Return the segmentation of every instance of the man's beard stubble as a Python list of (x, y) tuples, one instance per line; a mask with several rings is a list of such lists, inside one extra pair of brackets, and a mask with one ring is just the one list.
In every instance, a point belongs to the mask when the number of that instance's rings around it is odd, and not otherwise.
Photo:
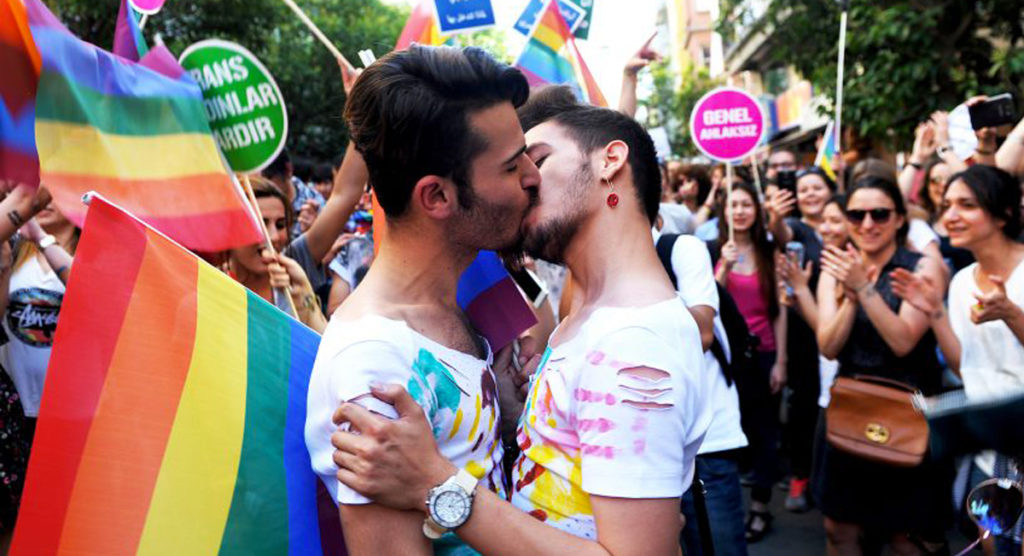
[(534, 259), (540, 259), (556, 264), (565, 264), (565, 252), (570, 242), (574, 238), (586, 216), (579, 203), (585, 198), (586, 191), (593, 181), (593, 174), (588, 160), (584, 159), (570, 180), (567, 198), (573, 204), (564, 207), (561, 214), (548, 222), (540, 224), (523, 236), (519, 245), (499, 252), (507, 265), (521, 265), (526, 254)]

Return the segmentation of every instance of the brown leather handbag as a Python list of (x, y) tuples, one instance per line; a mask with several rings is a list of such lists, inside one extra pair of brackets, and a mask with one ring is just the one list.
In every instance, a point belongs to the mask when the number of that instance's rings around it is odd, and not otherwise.
[(831, 401), (826, 411), (827, 431), (827, 440), (836, 449), (868, 460), (897, 467), (915, 467), (922, 462), (928, 449), (929, 433), (927, 422), (924, 416), (914, 403), (915, 389), (904, 383), (880, 377), (860, 375), (853, 378), (839, 377), (832, 388)]

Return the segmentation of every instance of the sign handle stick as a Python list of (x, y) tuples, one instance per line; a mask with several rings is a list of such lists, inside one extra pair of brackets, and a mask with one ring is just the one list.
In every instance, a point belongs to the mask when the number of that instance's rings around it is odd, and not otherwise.
[[(840, 160), (842, 160), (842, 115), (844, 72), (845, 50), (846, 46), (847, 12), (844, 2), (843, 10), (841, 14), (840, 27), (837, 78), (836, 101), (835, 129), (836, 139), (836, 150)], [(837, 176), (839, 184), (839, 191), (845, 191), (844, 182), (844, 176), (845, 172), (842, 168)]]
[[(272, 253), (276, 255), (276, 251), (263, 223), (263, 218), (257, 201), (252, 188), (248, 175), (242, 175), (242, 181), (246, 193), (250, 201), (256, 212), (264, 238), (265, 243), (264, 247)], [(298, 313), (291, 296), (290, 288), (284, 289), (275, 288), (275, 305), (282, 309), (286, 308), (290, 310), (289, 316), (297, 318)], [(279, 295), (283, 297), (287, 300), (287, 307), (280, 307), (276, 302)]]
[(759, 199), (762, 203), (765, 201), (765, 197), (761, 182), (758, 164), (757, 155), (759, 149), (755, 149), (751, 163), (752, 172)]
[(282, 0), (307, 27), (310, 31), (341, 63), (345, 65), (350, 72), (354, 71), (354, 67), (333, 44), (293, 0)]
[(144, 28), (146, 23), (148, 19), (148, 14), (143, 13), (139, 21), (139, 27), (140, 31)]
[(724, 213), (728, 220), (728, 225), (729, 241), (733, 243), (735, 234), (734, 223), (732, 212), (733, 182), (733, 168), (731, 162), (726, 162), (726, 177), (725, 184), (727, 193), (726, 198), (726, 206)]

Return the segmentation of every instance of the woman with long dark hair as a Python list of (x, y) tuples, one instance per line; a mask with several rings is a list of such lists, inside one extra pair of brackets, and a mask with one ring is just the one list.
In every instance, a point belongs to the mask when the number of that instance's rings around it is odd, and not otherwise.
[[(772, 487), (777, 478), (780, 391), (786, 380), (786, 312), (780, 311), (776, 286), (775, 263), (776, 246), (768, 237), (761, 204), (756, 190), (749, 183), (737, 182), (733, 186), (724, 211), (719, 217), (719, 235), (720, 255), (716, 268), (716, 280), (732, 295), (752, 334), (758, 338), (756, 376), (735, 377), (740, 396), (742, 426), (750, 442), (754, 483), (747, 525), (747, 542), (757, 542), (766, 534), (773, 518), (768, 510)], [(733, 225), (733, 236), (730, 240), (729, 221)]]
[[(928, 316), (946, 360), (963, 379), (965, 393), (971, 401), (982, 401), (1024, 390), (1024, 246), (1019, 237), (1021, 230), (1021, 189), (1015, 178), (1004, 171), (990, 166), (976, 165), (951, 177), (942, 197), (941, 220), (954, 247), (967, 249), (978, 261), (960, 270), (954, 277), (949, 288), (948, 309), (943, 306), (942, 287), (903, 269), (893, 272), (893, 291)], [(988, 452), (975, 456), (970, 477), (973, 484), (992, 477), (1008, 477), (1011, 459), (1003, 455)], [(1021, 554), (1021, 526), (1019, 522), (1012, 535), (997, 539), (1000, 554)]]
[[(893, 291), (891, 273), (898, 269), (915, 272), (939, 285), (945, 279), (940, 264), (904, 247), (907, 230), (907, 210), (898, 188), (889, 180), (867, 177), (856, 183), (847, 196), (845, 210), (852, 247), (828, 246), (823, 254), (818, 293), (820, 320), (817, 335), (820, 350), (826, 357), (839, 359), (839, 376), (871, 375), (905, 383), (931, 396), (941, 389), (941, 368), (936, 356), (934, 335), (930, 334), (927, 316), (908, 303), (903, 304)], [(896, 554), (919, 554), (919, 546), (941, 549), (950, 512), (947, 500), (952, 477), (948, 466), (928, 460), (914, 468), (898, 468), (866, 460), (834, 447), (826, 441), (827, 417), (819, 420), (812, 490), (825, 518), (829, 554), (860, 554), (863, 535), (883, 536)]]

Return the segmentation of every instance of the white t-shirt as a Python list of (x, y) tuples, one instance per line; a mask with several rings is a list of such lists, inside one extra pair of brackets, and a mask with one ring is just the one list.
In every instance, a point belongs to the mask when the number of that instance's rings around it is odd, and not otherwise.
[(828, 408), (831, 398), (831, 388), (834, 384), (838, 372), (839, 364), (837, 360), (827, 358), (819, 354), (819, 367), (820, 389), (818, 404), (820, 408)]
[[(722, 345), (727, 358), (731, 358), (729, 342), (719, 314), (719, 297), (714, 278), (710, 255), (703, 241), (693, 236), (682, 235), (678, 237), (673, 247), (671, 258), (672, 268), (676, 275), (679, 294), (688, 308), (703, 305), (715, 310), (714, 331), (716, 337)], [(713, 413), (712, 421), (698, 453), (705, 454), (745, 447), (748, 443), (741, 426), (738, 392), (734, 383), (729, 385), (715, 356), (709, 350), (704, 352), (706, 388)]]
[[(966, 395), (973, 401), (1002, 396), (1024, 389), (1024, 347), (1003, 320), (974, 324), (970, 319), (971, 306), (977, 302), (973, 294), (981, 291), (975, 279), (976, 262), (959, 271), (954, 277), (950, 285), (948, 310), (951, 326), (961, 345), (960, 370)], [(1013, 270), (1006, 284), (1007, 297), (1015, 304), (1024, 307), (1024, 261)]]
[(36, 256), (31, 256), (12, 273), (9, 286), (9, 303), (3, 321), (4, 330), (10, 340), (0, 350), (3, 366), (11, 377), (19, 394), (25, 415), (29, 417), (37, 417), (59, 313), (65, 289), (64, 285), (55, 273), (41, 264)]
[(504, 497), (504, 478), (501, 464), (503, 452), (499, 434), (500, 420), (496, 383), (491, 368), (491, 353), (483, 360), (444, 346), (412, 330), (405, 322), (370, 314), (354, 321), (331, 320), (323, 336), (311, 376), (307, 399), (305, 438), (314, 470), (339, 504), (364, 504), (370, 501), (337, 481), (330, 436), (338, 428), (331, 422), (332, 415), (343, 401), (352, 401), (388, 417), (397, 416), (393, 408), (369, 395), (371, 382), (402, 385), (420, 405), (432, 427), (440, 452), (457, 466), (468, 470), (486, 487)]
[[(522, 452), (516, 464), (512, 504), (536, 518), (579, 537), (596, 539), (596, 528), (590, 502), (590, 495), (637, 499), (680, 497), (689, 486), (694, 472), (694, 459), (711, 419), (710, 405), (703, 389), (703, 360), (698, 328), (681, 299), (675, 298), (640, 308), (597, 308), (574, 337), (546, 350), (539, 369), (533, 378), (516, 437)], [(640, 367), (654, 369), (655, 377), (637, 377), (628, 370)]]
[(910, 219), (908, 227), (908, 234), (907, 238), (908, 242), (913, 249), (919, 253), (923, 253), (928, 244), (933, 242), (937, 243), (941, 240), (938, 235), (926, 221), (919, 219)]
[(659, 214), (662, 218), (663, 226), (660, 233), (688, 234), (692, 234), (696, 228), (694, 215), (687, 206), (680, 204), (662, 202), (659, 207)]

